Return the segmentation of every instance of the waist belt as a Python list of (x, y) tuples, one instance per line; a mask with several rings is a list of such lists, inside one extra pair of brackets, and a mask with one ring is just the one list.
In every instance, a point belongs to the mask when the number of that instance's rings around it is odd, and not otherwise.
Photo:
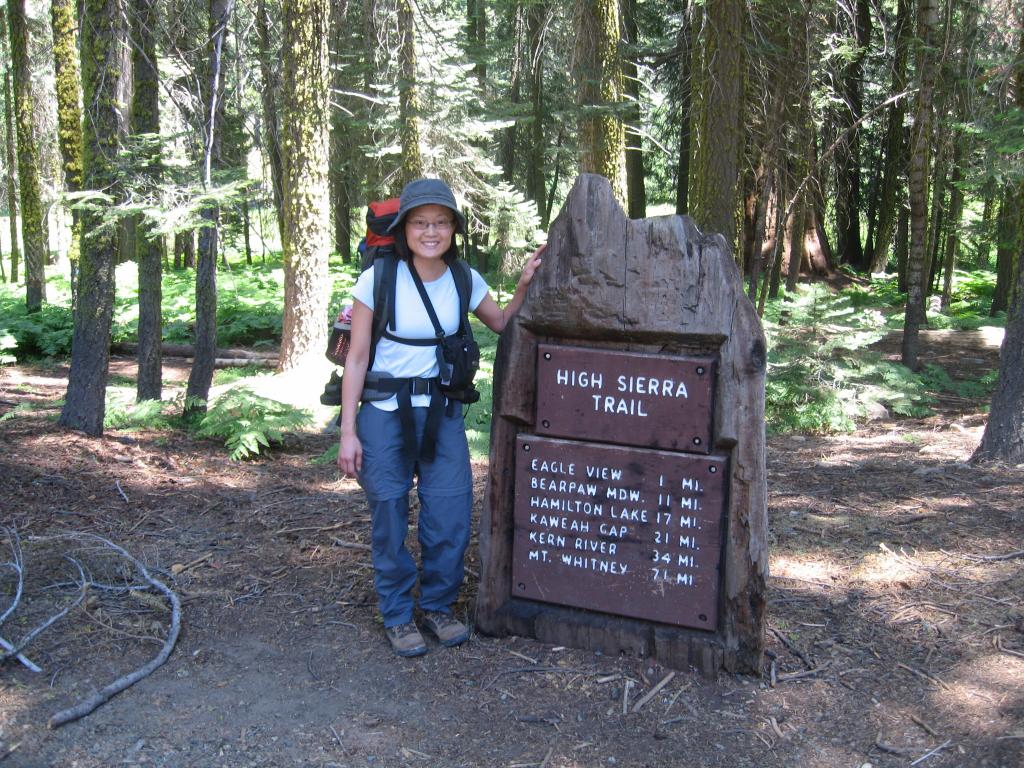
[[(375, 372), (367, 372), (362, 398), (364, 402), (378, 401), (396, 397), (403, 438), (403, 454), (412, 461), (419, 459), (431, 462), (435, 456), (436, 441), (445, 402), (438, 378), (395, 378)], [(412, 409), (411, 399), (412, 395), (430, 395), (430, 401), (422, 441), (417, 446), (415, 420)], [(454, 407), (454, 400), (450, 406)]]

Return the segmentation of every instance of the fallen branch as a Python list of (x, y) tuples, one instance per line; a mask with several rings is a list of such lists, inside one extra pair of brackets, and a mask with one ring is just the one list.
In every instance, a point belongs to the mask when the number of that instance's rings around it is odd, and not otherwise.
[(974, 562), (996, 562), (1009, 560), (1024, 557), (1024, 549), (1000, 555), (994, 555), (986, 556), (971, 554), (956, 554), (943, 551), (944, 554), (950, 555)]
[(48, 726), (53, 729), (86, 716), (116, 695), (150, 674), (166, 662), (175, 645), (180, 631), (181, 615), (181, 604), (177, 594), (161, 582), (153, 577), (141, 562), (121, 547), (102, 537), (92, 534), (81, 534), (67, 538), (90, 538), (113, 550), (132, 563), (142, 577), (150, 586), (163, 594), (171, 605), (171, 622), (168, 635), (158, 655), (148, 663), (134, 671), (119, 678), (98, 692), (72, 707), (58, 712), (52, 716), (48, 722)]
[(941, 751), (947, 747), (953, 742), (951, 738), (925, 754), (911, 762), (910, 767), (915, 766)]
[(12, 649), (0, 655), (0, 663), (4, 662), (7, 658), (14, 657), (21, 653), (36, 637), (55, 623), (66, 616), (69, 612), (83, 602), (88, 590), (88, 581), (80, 564), (72, 558), (64, 556), (78, 569), (81, 578), (79, 594), (77, 598), (55, 614), (51, 616), (21, 639)]
[[(40, 673), (44, 670), (19, 652), (13, 653), (13, 657), (29, 670), (35, 673)], [(14, 646), (2, 637), (0, 637), (0, 648), (3, 648), (5, 651), (14, 652), (15, 650)]]
[(346, 541), (335, 537), (331, 537), (332, 542), (338, 547), (358, 550), (363, 551), (371, 551), (371, 546), (360, 543)]
[(807, 656), (796, 644), (780, 631), (772, 626), (771, 631), (789, 651), (804, 663), (808, 670), (814, 670), (817, 665), (813, 663)]
[(676, 672), (670, 672), (647, 693), (638, 700), (634, 705), (632, 709), (632, 713), (637, 713), (648, 703), (669, 683), (676, 677)]
[(496, 674), (490, 681), (483, 686), (482, 690), (487, 690), (503, 676), (513, 674), (528, 673), (558, 672), (563, 673), (575, 671), (573, 670), (559, 667), (549, 666), (539, 666), (537, 667), (519, 667), (501, 671)]

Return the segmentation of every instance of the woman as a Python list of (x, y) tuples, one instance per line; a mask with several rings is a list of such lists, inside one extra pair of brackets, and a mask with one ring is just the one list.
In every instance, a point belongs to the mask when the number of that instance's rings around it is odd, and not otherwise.
[[(440, 425), (424, 430), (438, 375), (436, 347), (404, 343), (400, 340), (433, 339), (437, 335), (415, 280), (419, 279), (446, 335), (458, 331), (460, 302), (450, 267), (458, 256), (453, 235), (466, 233), (466, 222), (449, 187), (439, 179), (420, 179), (407, 184), (401, 195), (399, 211), (392, 226), (399, 260), (395, 288), (395, 327), (388, 327), (373, 355), (373, 372), (416, 382), (405, 402), (412, 414), (402, 414), (397, 397), (365, 403), (356, 415), (369, 364), (373, 316), (373, 267), (362, 273), (353, 290), (351, 338), (343, 382), (339, 467), (348, 474), (357, 474), (372, 513), (372, 548), (376, 590), (387, 636), (396, 655), (406, 657), (424, 654), (428, 650), (413, 618), (413, 590), (419, 577), (423, 626), (445, 646), (459, 645), (469, 639), (469, 630), (450, 611), (463, 581), (464, 554), (469, 542), (472, 499), (472, 478), (461, 404), (451, 402), (440, 415)], [(498, 306), (481, 276), (473, 269), (469, 309), (488, 327), (499, 334), (522, 304), (528, 286), (541, 261), (542, 246), (526, 263), (511, 301), (504, 309)], [(421, 573), (404, 545), (408, 524), (408, 495), (416, 474), (420, 507), (418, 535), (422, 566)], [(407, 430), (415, 427), (415, 443), (421, 449), (410, 456), (408, 434), (403, 434), (403, 419)], [(437, 433), (432, 446), (422, 450), (424, 432)]]

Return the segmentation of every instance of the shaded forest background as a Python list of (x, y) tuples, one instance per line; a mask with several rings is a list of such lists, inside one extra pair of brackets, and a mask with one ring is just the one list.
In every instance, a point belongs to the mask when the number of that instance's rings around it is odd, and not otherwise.
[(162, 291), (170, 278), (195, 283), (188, 326), (194, 358), (183, 409), (205, 412), (225, 309), (217, 278), (269, 262), (283, 266), (283, 313), (271, 332), (284, 371), (322, 354), (337, 269), (353, 273), (366, 202), (392, 195), (420, 174), (444, 176), (463, 200), (470, 222), (466, 257), (497, 280), (516, 271), (523, 248), (539, 240), (580, 171), (609, 177), (630, 217), (682, 212), (732, 242), (749, 294), (761, 312), (780, 291), (794, 296), (801, 278), (821, 278), (836, 286), (881, 284), (898, 293), (903, 311), (901, 361), (918, 371), (918, 331), (956, 308), (958, 281), (982, 281), (986, 313), (1008, 329), (992, 420), (1003, 437), (1002, 457), (1024, 454), (1019, 364), (1024, 344), (1020, 311), (1024, 130), (1024, 5), (1018, 0), (874, 0), (688, 3), (635, 0), (466, 0), (458, 3), (435, 0), (83, 0), (8, 0), (3, 18), (4, 111), (1, 194), (10, 225), (1, 238), (3, 279), (18, 287), (19, 303), (6, 302), (0, 315), (0, 355), (71, 354), (71, 376), (60, 422), (95, 435), (103, 430), (117, 265), (137, 263), (138, 400), (161, 398), (161, 343), (169, 337)]

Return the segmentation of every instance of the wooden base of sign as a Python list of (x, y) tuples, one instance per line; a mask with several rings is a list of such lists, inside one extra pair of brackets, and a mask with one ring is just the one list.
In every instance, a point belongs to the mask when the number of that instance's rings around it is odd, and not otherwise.
[[(695, 668), (708, 676), (722, 670), (760, 674), (763, 662), (767, 571), (767, 502), (764, 425), (765, 340), (755, 310), (745, 295), (739, 273), (722, 236), (701, 234), (689, 218), (674, 216), (632, 221), (625, 216), (605, 178), (585, 174), (579, 178), (549, 234), (548, 247), (523, 307), (501, 337), (496, 358), (489, 483), (480, 529), (481, 575), (476, 614), (476, 628), (487, 634), (524, 636), (555, 644), (650, 658), (679, 669)], [(589, 609), (569, 606), (564, 593), (555, 603), (524, 599), (513, 592), (517, 437), (542, 434), (544, 415), (538, 413), (538, 347), (541, 343), (646, 355), (713, 357), (715, 376), (710, 446), (702, 439), (700, 450), (723, 458), (728, 469), (720, 536), (721, 555), (714, 624), (706, 630), (661, 623), (646, 613), (643, 620), (602, 611), (615, 609), (614, 602), (582, 601)], [(637, 447), (667, 445), (660, 434), (652, 444), (638, 444), (630, 429), (601, 428), (600, 433), (583, 433), (583, 440)], [(666, 373), (637, 368), (636, 374), (665, 381)], [(571, 421), (557, 430), (570, 440)], [(546, 395), (544, 408), (551, 411), (553, 400)]]

